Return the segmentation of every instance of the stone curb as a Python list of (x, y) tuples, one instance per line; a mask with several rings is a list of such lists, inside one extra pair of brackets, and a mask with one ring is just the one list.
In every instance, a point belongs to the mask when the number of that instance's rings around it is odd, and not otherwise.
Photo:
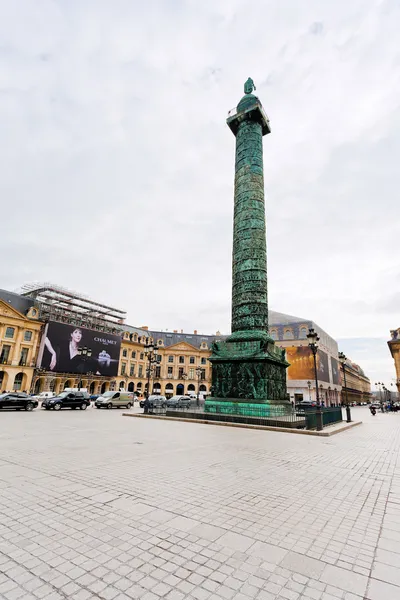
[(205, 420), (189, 419), (178, 417), (170, 417), (155, 415), (136, 414), (128, 413), (123, 413), (122, 416), (127, 417), (173, 421), (200, 424), (215, 425), (220, 426), (240, 428), (260, 430), (289, 433), (303, 435), (322, 437), (329, 437), (348, 430), (362, 424), (361, 421), (346, 423), (342, 426), (330, 431), (326, 430), (319, 432), (312, 430), (302, 430), (289, 428), (255, 425), (238, 423), (222, 422)]

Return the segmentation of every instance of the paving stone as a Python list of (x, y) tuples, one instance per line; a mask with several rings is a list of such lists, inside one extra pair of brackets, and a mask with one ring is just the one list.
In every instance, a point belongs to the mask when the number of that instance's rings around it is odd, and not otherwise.
[(279, 565), (293, 572), (312, 578), (319, 578), (326, 566), (324, 562), (316, 560), (307, 556), (299, 554), (295, 552), (288, 552), (283, 558), (283, 559)]
[(340, 586), (344, 590), (363, 596), (367, 587), (368, 578), (362, 575), (357, 574), (335, 566), (327, 565), (321, 576), (321, 581), (328, 584)]

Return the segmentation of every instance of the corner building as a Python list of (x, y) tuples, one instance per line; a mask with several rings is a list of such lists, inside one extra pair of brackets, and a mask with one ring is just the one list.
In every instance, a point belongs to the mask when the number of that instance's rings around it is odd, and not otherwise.
[(0, 289), (0, 392), (11, 391), (24, 391), (29, 392), (32, 386), (35, 370), (38, 350), (43, 324), (39, 319), (39, 312), (33, 301), (27, 300), (16, 294)]

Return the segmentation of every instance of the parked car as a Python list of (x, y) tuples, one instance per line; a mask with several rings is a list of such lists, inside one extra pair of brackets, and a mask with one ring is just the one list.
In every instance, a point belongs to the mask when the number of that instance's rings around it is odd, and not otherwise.
[[(149, 398), (150, 408), (160, 407), (165, 408), (167, 405), (167, 400), (165, 396), (157, 395), (150, 395)], [(144, 408), (145, 397), (140, 402), (140, 408)]]
[(25, 393), (19, 392), (12, 392), (0, 394), (0, 409), (13, 409), (18, 410), (23, 409), (27, 411), (31, 411), (38, 406), (38, 401), (34, 398)]
[(98, 400), (96, 399), (100, 396), (97, 394), (94, 394), (90, 395), (90, 400), (93, 401)]
[(53, 398), (56, 394), (54, 392), (50, 391), (46, 391), (32, 396), (34, 398), (39, 401), (42, 401), (49, 398)]
[(46, 399), (42, 402), (42, 408), (49, 409), (59, 410), (63, 408), (69, 408), (74, 409), (78, 408), (85, 411), (87, 407), (90, 406), (90, 398), (88, 393), (84, 392), (69, 392), (65, 391), (56, 396), (52, 398)]
[(150, 408), (154, 408), (159, 407), (165, 408), (166, 407), (166, 403), (167, 401), (165, 396), (159, 395), (152, 395), (149, 397), (150, 407)]
[(129, 392), (112, 391), (108, 391), (103, 394), (96, 399), (95, 404), (97, 409), (104, 408), (111, 409), (114, 407), (125, 407), (130, 409), (133, 404), (133, 393)]
[(316, 408), (316, 402), (309, 400), (303, 400), (297, 403), (296, 404), (296, 409), (307, 409)]
[(172, 408), (190, 408), (191, 404), (191, 399), (187, 396), (183, 396), (175, 395), (166, 401), (166, 406)]

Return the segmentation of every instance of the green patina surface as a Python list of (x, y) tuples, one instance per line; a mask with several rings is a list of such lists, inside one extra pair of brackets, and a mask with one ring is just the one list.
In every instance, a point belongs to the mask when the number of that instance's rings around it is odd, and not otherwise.
[(290, 409), (286, 388), (286, 368), (285, 351), (275, 346), (268, 333), (268, 302), (265, 212), (263, 166), (263, 151), (262, 136), (266, 132), (265, 118), (260, 101), (251, 92), (255, 89), (254, 82), (249, 78), (245, 84), (245, 95), (239, 103), (235, 115), (227, 120), (236, 137), (235, 182), (232, 272), (232, 334), (225, 341), (213, 343), (211, 357), (213, 394), (205, 403), (205, 412), (223, 412), (227, 414), (248, 414), (256, 407), (264, 411), (265, 415), (281, 414)]

